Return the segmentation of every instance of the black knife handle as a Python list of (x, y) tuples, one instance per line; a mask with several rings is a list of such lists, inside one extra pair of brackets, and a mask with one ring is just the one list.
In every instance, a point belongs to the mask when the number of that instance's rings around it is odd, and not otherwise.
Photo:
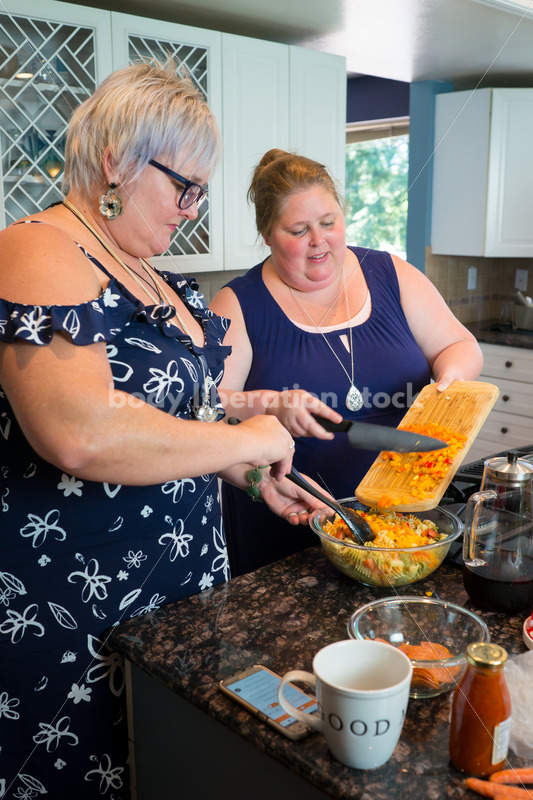
[(336, 432), (346, 432), (349, 428), (352, 422), (351, 420), (343, 420), (342, 422), (338, 423), (333, 422), (325, 418), (315, 414), (312, 414), (313, 417), (326, 431), (335, 433)]

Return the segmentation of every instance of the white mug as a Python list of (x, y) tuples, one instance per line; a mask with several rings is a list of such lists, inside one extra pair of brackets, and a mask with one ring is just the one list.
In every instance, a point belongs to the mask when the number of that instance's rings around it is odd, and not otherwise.
[[(391, 756), (400, 737), (408, 704), (412, 669), (411, 661), (403, 652), (386, 643), (368, 640), (350, 640), (333, 642), (319, 651), (313, 659), (313, 674), (298, 670), (291, 671), (284, 675), (278, 689), (278, 700), (286, 712), (323, 733), (333, 756), (347, 766), (360, 769), (376, 768), (386, 763)], [(314, 687), (322, 718), (313, 717), (292, 706), (285, 698), (283, 692), (285, 684), (294, 681), (301, 681)]]

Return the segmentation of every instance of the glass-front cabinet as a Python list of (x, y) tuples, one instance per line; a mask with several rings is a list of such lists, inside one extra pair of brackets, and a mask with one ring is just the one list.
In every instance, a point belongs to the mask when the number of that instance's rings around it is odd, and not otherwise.
[[(105, 29), (108, 24), (108, 14), (86, 9), (73, 12), (71, 21), (65, 22), (65, 4), (36, 2), (14, 4), (3, 2), (0, 11), (0, 117), (2, 222), (7, 225), (24, 215), (34, 213), (62, 197), (59, 186), (62, 174), (65, 131), (72, 112), (93, 91), (100, 79), (96, 54), (99, 48), (97, 38), (101, 35), (110, 42)], [(20, 15), (21, 5), (30, 16)], [(42, 15), (46, 5), (46, 20)], [(104, 32), (99, 31), (104, 22)]]
[[(164, 61), (167, 56), (173, 56), (183, 64), (220, 121), (220, 86), (212, 83), (215, 75), (220, 83), (220, 70), (211, 69), (212, 61), (220, 62), (220, 34), (133, 16), (77, 7), (67, 3), (42, 0), (20, 0), (3, 6), (0, 12), (0, 53), (1, 223), (6, 226), (21, 217), (41, 210), (60, 198), (66, 128), (76, 108), (110, 72), (136, 59), (156, 57)], [(212, 204), (221, 203), (221, 172), (220, 168), (209, 183), (207, 199), (199, 208), (199, 218), (186, 222), (177, 229), (165, 255), (153, 259), (166, 269), (174, 267), (194, 271), (222, 269), (222, 214), (212, 215)]]
[[(152, 260), (159, 266), (192, 274), (204, 271), (247, 268), (255, 262), (257, 239), (254, 216), (247, 202), (248, 183), (253, 169), (265, 149), (282, 146), (328, 163), (336, 177), (343, 181), (346, 75), (344, 58), (322, 53), (173, 23), (50, 0), (3, 0), (0, 6), (0, 222), (1, 228), (60, 199), (66, 127), (74, 110), (114, 70), (140, 58), (173, 56), (183, 64), (208, 102), (221, 128), (225, 145), (221, 162), (209, 179), (207, 201), (201, 204), (197, 220), (186, 221), (176, 229), (168, 251)], [(320, 89), (322, 124), (317, 126), (315, 103), (298, 102), (298, 96), (325, 83), (327, 90)]]
[[(221, 33), (119, 13), (112, 13), (113, 55), (115, 69), (136, 60), (154, 57), (163, 62), (169, 56), (181, 63), (197, 87), (203, 94), (221, 127), (221, 81), (220, 77)], [(198, 218), (185, 221), (175, 231), (164, 257), (150, 259), (153, 263), (169, 270), (171, 264), (184, 271), (197, 272), (223, 269), (223, 217), (221, 212), (222, 202), (222, 169), (220, 165), (209, 179), (207, 196), (198, 208)]]

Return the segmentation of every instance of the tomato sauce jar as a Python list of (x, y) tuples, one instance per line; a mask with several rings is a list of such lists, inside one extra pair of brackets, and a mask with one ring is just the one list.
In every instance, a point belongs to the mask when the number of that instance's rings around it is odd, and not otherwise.
[(458, 770), (482, 778), (502, 768), (507, 758), (511, 720), (511, 700), (504, 673), (504, 667), (508, 654), (501, 646), (489, 643), (473, 643), (466, 648), (467, 668), (453, 693), (449, 745), (451, 762)]

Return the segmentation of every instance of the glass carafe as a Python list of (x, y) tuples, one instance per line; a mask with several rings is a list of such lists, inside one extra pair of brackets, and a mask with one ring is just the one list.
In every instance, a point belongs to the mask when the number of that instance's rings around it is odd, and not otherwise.
[(480, 608), (511, 613), (533, 609), (533, 465), (518, 458), (517, 451), (509, 451), (505, 457), (489, 459), (485, 463), (481, 491), (472, 495), (469, 499), (466, 506), (463, 551), (463, 584), (470, 598)]

